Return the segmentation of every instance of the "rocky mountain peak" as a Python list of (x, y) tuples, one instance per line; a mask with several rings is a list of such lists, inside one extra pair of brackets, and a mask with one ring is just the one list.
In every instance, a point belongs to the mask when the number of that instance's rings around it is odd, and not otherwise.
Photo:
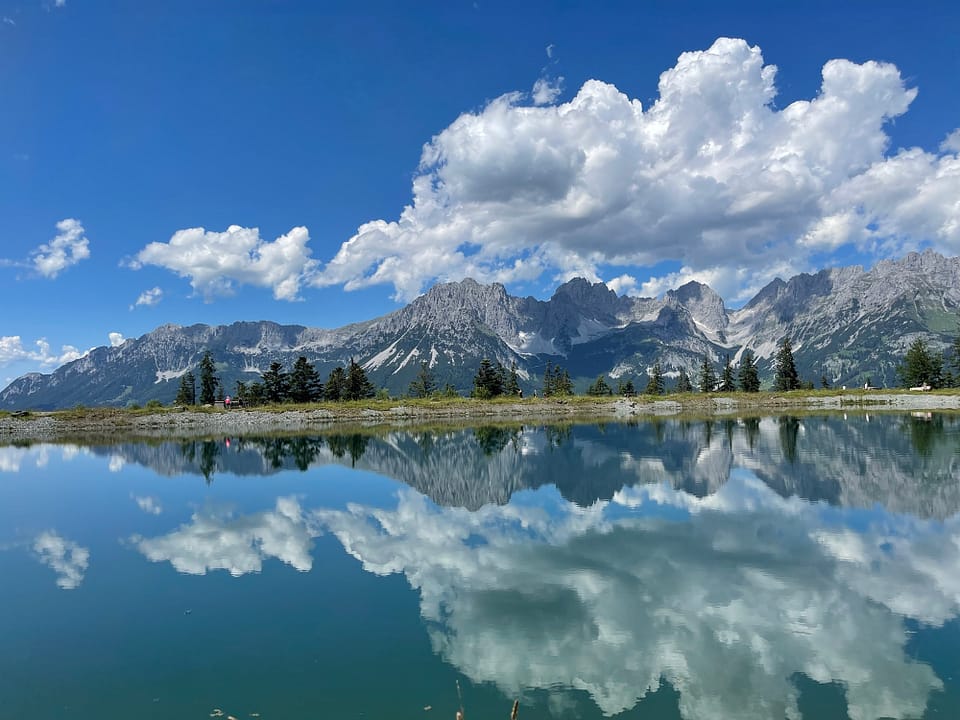
[(611, 323), (616, 323), (618, 314), (630, 304), (628, 298), (621, 298), (603, 282), (592, 283), (584, 278), (574, 278), (559, 286), (550, 300), (550, 304), (559, 308), (563, 307), (575, 309), (572, 314), (580, 317), (598, 320)]
[(664, 299), (669, 304), (676, 304), (686, 309), (696, 323), (709, 333), (715, 333), (722, 332), (729, 322), (728, 314), (723, 301), (719, 294), (707, 285), (694, 281), (690, 281), (678, 288), (667, 292)]

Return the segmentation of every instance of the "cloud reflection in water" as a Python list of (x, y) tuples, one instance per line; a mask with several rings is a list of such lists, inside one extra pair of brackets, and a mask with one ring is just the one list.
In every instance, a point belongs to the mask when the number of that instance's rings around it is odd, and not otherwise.
[(308, 526), (297, 499), (290, 497), (278, 498), (274, 510), (236, 517), (197, 512), (191, 517), (191, 521), (169, 534), (154, 538), (147, 538), (137, 535), (131, 537), (131, 541), (143, 555), (153, 562), (170, 562), (178, 572), (202, 576), (211, 570), (224, 569), (234, 576), (260, 572), (264, 558), (274, 557), (302, 572), (309, 571), (312, 566), (312, 539), (316, 534)]
[(57, 575), (57, 587), (69, 590), (76, 589), (82, 582), (89, 563), (89, 549), (59, 535), (53, 531), (44, 531), (34, 539), (33, 550), (41, 561), (55, 571)]
[(750, 472), (739, 471), (716, 493), (701, 499), (665, 484), (636, 486), (585, 509), (565, 502), (552, 491), (537, 491), (541, 505), (520, 503), (471, 511), (437, 507), (414, 491), (402, 491), (395, 511), (354, 505), (345, 510), (317, 510), (316, 517), (368, 571), (379, 574), (402, 573), (421, 594), (421, 609), (435, 650), (476, 682), (494, 682), (510, 697), (530, 688), (568, 687), (587, 691), (606, 715), (628, 710), (666, 679), (680, 692), (680, 708), (684, 718), (744, 718), (799, 717), (794, 674), (802, 673), (819, 682), (844, 684), (851, 719), (914, 717), (922, 713), (930, 692), (942, 686), (930, 667), (905, 656), (907, 634), (900, 614), (937, 624), (957, 614), (960, 524), (877, 516), (858, 534), (847, 528), (852, 512), (779, 496)]

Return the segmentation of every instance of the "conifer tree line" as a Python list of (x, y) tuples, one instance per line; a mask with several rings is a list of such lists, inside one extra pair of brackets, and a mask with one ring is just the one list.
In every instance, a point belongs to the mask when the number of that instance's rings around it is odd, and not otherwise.
[[(301, 355), (288, 371), (281, 362), (273, 362), (258, 382), (237, 381), (235, 398), (243, 404), (361, 400), (376, 396), (376, 390), (363, 369), (352, 357), (347, 367), (335, 367), (323, 383), (313, 364)], [(659, 361), (646, 371), (647, 382), (643, 389), (646, 395), (662, 395), (667, 393), (760, 392), (761, 384), (755, 354), (746, 348), (735, 366), (727, 353), (719, 370), (705, 353), (693, 379), (684, 367), (679, 367), (673, 388), (667, 388), (667, 375)], [(960, 387), (960, 328), (948, 352), (933, 351), (923, 339), (916, 339), (910, 345), (897, 369), (903, 387), (939, 388)], [(216, 363), (208, 349), (195, 369), (182, 374), (174, 403), (178, 405), (211, 404), (224, 398), (224, 387), (217, 373)], [(475, 398), (521, 397), (520, 372), (515, 362), (508, 367), (484, 357), (479, 365), (470, 395)], [(780, 339), (773, 361), (773, 390), (779, 392), (814, 388), (813, 382), (801, 380), (794, 359), (791, 338)], [(421, 361), (419, 371), (408, 387), (407, 396), (417, 398), (457, 397), (460, 393), (447, 382), (441, 391), (430, 364)], [(542, 386), (542, 397), (560, 397), (574, 395), (574, 385), (569, 373), (563, 366), (548, 361), (545, 365)], [(638, 391), (632, 378), (617, 377), (616, 390), (602, 373), (585, 390), (590, 396), (634, 396)], [(830, 388), (828, 376), (822, 373), (820, 387)]]
[[(324, 401), (341, 401), (366, 399), (376, 396), (376, 390), (363, 369), (352, 357), (346, 369), (340, 365), (331, 371), (325, 384), (314, 366), (305, 356), (300, 356), (288, 372), (280, 362), (273, 362), (268, 370), (261, 375), (261, 380), (250, 383), (237, 381), (235, 399), (240, 405), (258, 405), (268, 403), (308, 403)], [(200, 379), (200, 394), (198, 399), (196, 378), (191, 370), (183, 374), (174, 403), (178, 405), (210, 404), (224, 398), (224, 392), (211, 353), (206, 351), (199, 365)]]
[(943, 352), (933, 352), (921, 338), (913, 341), (905, 354), (903, 362), (897, 369), (903, 387), (927, 387), (934, 389), (960, 387), (960, 326), (950, 350), (952, 356), (946, 361)]
[(216, 374), (216, 368), (212, 355), (209, 350), (204, 353), (198, 368), (200, 375), (200, 394), (197, 398), (197, 385), (196, 378), (192, 371), (188, 371), (181, 376), (181, 380), (174, 403), (178, 405), (194, 405), (198, 402), (203, 405), (213, 404), (217, 400), (223, 398), (223, 389), (219, 378)]
[(495, 366), (490, 359), (483, 357), (473, 381), (473, 388), (471, 392), (471, 397), (482, 399), (489, 399), (501, 396), (515, 397), (522, 396), (516, 362), (511, 363), (509, 371), (498, 361)]

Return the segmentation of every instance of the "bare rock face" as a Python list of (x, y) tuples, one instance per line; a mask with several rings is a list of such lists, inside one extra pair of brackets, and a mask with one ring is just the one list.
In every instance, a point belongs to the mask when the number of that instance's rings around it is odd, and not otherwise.
[(33, 373), (19, 378), (0, 393), (0, 409), (45, 409), (89, 405), (118, 405), (173, 400), (181, 375), (196, 368), (205, 350), (213, 353), (225, 390), (232, 391), (237, 380), (253, 381), (276, 360), (288, 367), (303, 354), (323, 376), (354, 359), (363, 365), (374, 384), (396, 394), (404, 393), (424, 362), (430, 367), (440, 388), (447, 384), (468, 393), (481, 358), (509, 367), (515, 365), (525, 391), (540, 390), (546, 363), (559, 364), (569, 371), (581, 390), (601, 373), (642, 386), (657, 361), (668, 375), (682, 368), (694, 376), (705, 355), (718, 364), (726, 354), (735, 359), (748, 347), (759, 359), (760, 376), (769, 381), (778, 342), (789, 336), (801, 379), (856, 386), (868, 379), (875, 385), (896, 385), (896, 369), (910, 343), (922, 337), (934, 351), (947, 349), (955, 336), (960, 315), (960, 258), (947, 258), (929, 250), (894, 261), (882, 261), (869, 271), (857, 266), (829, 269), (771, 282), (741, 309), (729, 310), (715, 290), (692, 281), (658, 298), (621, 297), (603, 284), (577, 278), (561, 285), (549, 300), (511, 296), (501, 284), (482, 285), (471, 279), (437, 285), (408, 305), (382, 317), (334, 329), (285, 326), (270, 322), (241, 322), (217, 327), (165, 325), (117, 347), (101, 347), (47, 375)]

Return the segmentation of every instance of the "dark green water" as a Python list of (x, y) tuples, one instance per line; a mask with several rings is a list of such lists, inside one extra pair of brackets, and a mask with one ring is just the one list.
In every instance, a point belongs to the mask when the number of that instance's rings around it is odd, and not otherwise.
[(468, 720), (508, 717), (513, 698), (521, 699), (520, 718), (731, 719), (960, 717), (960, 420), (952, 416), (858, 416), (540, 427), (278, 439), (232, 438), (214, 442), (66, 446), (0, 447), (0, 718), (208, 718), (217, 709), (236, 718), (452, 718), (462, 699)]

